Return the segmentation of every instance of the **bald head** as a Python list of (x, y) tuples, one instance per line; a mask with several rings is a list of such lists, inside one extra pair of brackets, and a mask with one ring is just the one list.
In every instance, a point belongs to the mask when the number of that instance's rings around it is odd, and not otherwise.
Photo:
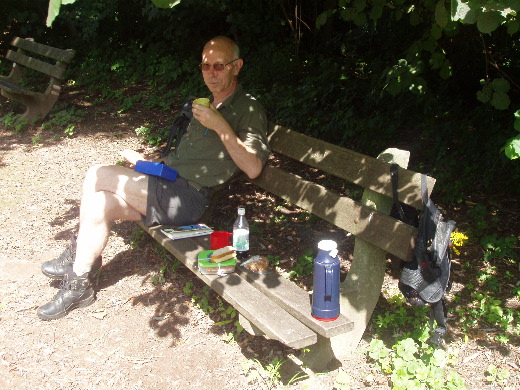
[(240, 51), (238, 46), (236, 42), (229, 38), (224, 36), (217, 36), (206, 43), (204, 47), (204, 52), (211, 51), (215, 50), (224, 52), (234, 58), (240, 58)]

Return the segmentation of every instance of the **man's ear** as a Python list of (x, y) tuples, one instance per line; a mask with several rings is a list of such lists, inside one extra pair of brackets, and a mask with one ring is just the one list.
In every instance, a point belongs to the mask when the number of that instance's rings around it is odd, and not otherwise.
[(241, 58), (240, 58), (235, 61), (234, 71), (234, 75), (237, 76), (239, 73), (244, 63), (243, 59)]

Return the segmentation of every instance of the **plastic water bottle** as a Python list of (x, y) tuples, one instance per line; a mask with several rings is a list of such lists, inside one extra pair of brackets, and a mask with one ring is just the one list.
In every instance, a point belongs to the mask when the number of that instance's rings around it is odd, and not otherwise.
[(340, 262), (337, 256), (337, 245), (335, 241), (329, 240), (321, 240), (318, 245), (319, 252), (314, 261), (313, 289), (311, 314), (315, 318), (322, 321), (332, 321), (338, 318), (340, 311), (340, 305), (339, 301), (340, 291)]
[(249, 253), (249, 225), (245, 216), (245, 208), (241, 207), (238, 210), (238, 216), (234, 223), (233, 228), (233, 247), (235, 248), (238, 260), (243, 260), (247, 258)]

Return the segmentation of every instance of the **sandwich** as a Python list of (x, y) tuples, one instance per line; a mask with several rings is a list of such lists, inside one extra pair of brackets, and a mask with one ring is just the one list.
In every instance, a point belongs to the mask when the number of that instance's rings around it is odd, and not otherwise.
[(231, 246), (225, 246), (225, 247), (215, 250), (210, 256), (210, 262), (217, 263), (219, 263), (236, 257), (236, 253), (234, 248)]

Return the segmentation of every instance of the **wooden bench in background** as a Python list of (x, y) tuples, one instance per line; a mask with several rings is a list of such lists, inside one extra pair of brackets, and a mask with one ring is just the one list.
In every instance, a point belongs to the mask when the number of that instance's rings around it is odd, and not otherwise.
[[(10, 100), (26, 105), (26, 110), (18, 120), (18, 122), (25, 120), (30, 121), (39, 116), (43, 118), (47, 115), (59, 97), (66, 68), (75, 55), (75, 51), (71, 49), (64, 50), (34, 42), (33, 40), (16, 37), (11, 43), (18, 51), (8, 50), (5, 58), (13, 62), (12, 69), (8, 77), (0, 77), (0, 84), (1, 94)], [(28, 68), (46, 76), (46, 88), (43, 92), (21, 85), (28, 73)]]
[[(159, 227), (143, 228), (164, 247), (232, 305), (240, 314), (240, 322), (248, 332), (257, 335), (262, 334), (294, 348), (308, 347), (303, 359), (310, 368), (320, 371), (332, 368), (339, 359), (355, 351), (378, 299), (385, 275), (387, 254), (391, 254), (401, 259), (411, 260), (417, 229), (388, 216), (393, 202), (390, 172), (390, 163), (396, 163), (402, 167), (399, 171), (399, 200), (418, 209), (422, 209), (421, 190), (421, 175), (406, 169), (410, 153), (396, 149), (386, 150), (376, 159), (275, 125), (269, 136), (270, 147), (274, 152), (350, 182), (364, 188), (362, 200), (356, 201), (300, 177), (283, 169), (268, 163), (260, 177), (252, 181), (255, 185), (356, 236), (352, 265), (346, 279), (341, 286), (341, 315), (338, 320), (330, 322), (319, 322), (311, 316), (311, 301), (309, 293), (272, 271), (266, 275), (255, 274), (237, 266), (237, 272), (226, 276), (202, 275), (197, 268), (197, 253), (210, 247), (208, 237), (191, 238), (172, 241), (162, 234)], [(429, 193), (433, 188), (435, 180), (428, 178)]]

